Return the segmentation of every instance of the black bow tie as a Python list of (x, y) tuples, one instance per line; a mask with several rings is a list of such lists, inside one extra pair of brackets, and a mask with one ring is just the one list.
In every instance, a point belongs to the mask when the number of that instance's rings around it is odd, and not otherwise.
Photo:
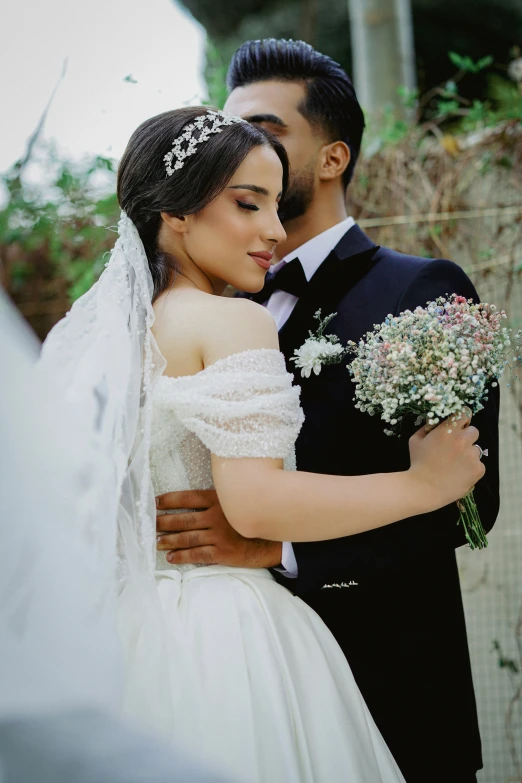
[(280, 290), (287, 292), (299, 298), (302, 296), (308, 284), (302, 265), (298, 258), (294, 258), (289, 262), (284, 265), (277, 271), (266, 275), (264, 288), (252, 297), (253, 300), (261, 304), (267, 301), (275, 291)]

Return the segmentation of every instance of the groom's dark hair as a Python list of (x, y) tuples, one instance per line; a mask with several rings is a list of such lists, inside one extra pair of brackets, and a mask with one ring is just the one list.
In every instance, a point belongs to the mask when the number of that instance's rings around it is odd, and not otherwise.
[(343, 176), (343, 181), (345, 188), (351, 180), (360, 149), (365, 123), (363, 113), (350, 78), (339, 64), (329, 57), (317, 51), (306, 42), (281, 39), (246, 41), (233, 55), (227, 75), (227, 87), (230, 92), (236, 88), (263, 81), (296, 81), (304, 84), (306, 95), (298, 110), (312, 126), (320, 127), (330, 141), (340, 140), (346, 143), (350, 150), (351, 156), (350, 162)]

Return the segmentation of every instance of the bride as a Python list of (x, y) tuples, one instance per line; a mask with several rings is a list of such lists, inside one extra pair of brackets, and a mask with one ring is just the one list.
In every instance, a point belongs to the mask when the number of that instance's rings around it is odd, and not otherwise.
[(213, 566), (173, 566), (156, 548), (154, 495), (176, 490), (215, 488), (228, 520), (243, 536), (296, 541), (319, 540), (350, 535), (439, 508), (463, 496), (484, 473), (474, 444), (479, 433), (463, 419), (450, 432), (442, 425), (427, 435), (421, 430), (410, 440), (411, 468), (405, 472), (349, 477), (296, 472), (292, 450), (303, 419), (298, 393), (279, 351), (276, 326), (267, 310), (249, 300), (221, 296), (228, 285), (251, 293), (261, 290), (275, 247), (286, 238), (276, 210), (287, 183), (288, 165), (284, 148), (266, 132), (239, 119), (201, 106), (167, 112), (143, 123), (131, 137), (118, 171), (118, 198), (123, 211), (116, 246), (101, 279), (54, 329), (44, 345), (41, 363), (53, 372), (65, 401), (76, 408), (96, 452), (112, 466), (103, 472), (103, 490), (86, 505), (81, 522), (100, 555), (100, 578), (109, 604), (116, 594), (118, 627), (126, 661), (123, 711), (168, 737), (233, 780), (251, 783), (394, 783), (404, 781), (360, 694), (346, 660), (331, 633), (312, 610), (275, 581), (268, 570)]

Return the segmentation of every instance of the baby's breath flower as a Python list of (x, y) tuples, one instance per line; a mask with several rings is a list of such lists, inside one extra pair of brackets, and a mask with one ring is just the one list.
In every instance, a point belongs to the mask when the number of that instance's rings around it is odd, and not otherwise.
[[(495, 382), (509, 363), (504, 357), (506, 350), (515, 342), (520, 343), (520, 336), (501, 324), (506, 316), (504, 311), (497, 311), (494, 305), (478, 304), (454, 294), (451, 298), (440, 298), (412, 311), (407, 310), (398, 316), (387, 315), (386, 320), (349, 349), (356, 355), (349, 367), (355, 385), (355, 399), (366, 411), (369, 407), (393, 428), (409, 413), (422, 416), (423, 420), (438, 421), (462, 412), (467, 405), (474, 413), (482, 408), (489, 382)], [(515, 356), (514, 365), (521, 360)]]
[[(462, 413), (478, 412), (487, 398), (487, 384), (495, 385), (509, 363), (505, 356), (514, 354), (513, 344), (522, 342), (522, 332), (515, 334), (503, 325), (507, 313), (485, 303), (479, 304), (456, 295), (446, 298), (442, 297), (412, 311), (406, 310), (398, 316), (389, 315), (357, 344), (351, 342), (348, 347), (355, 357), (348, 367), (355, 385), (355, 407), (372, 415), (378, 414), (390, 427), (384, 430), (387, 435), (394, 434), (406, 414), (415, 414), (417, 426), (425, 421), (433, 427), (446, 418), (449, 429)], [(487, 542), (472, 497), (460, 501), (461, 518), (470, 546), (482, 548)], [(522, 363), (518, 355), (513, 358), (514, 366)]]

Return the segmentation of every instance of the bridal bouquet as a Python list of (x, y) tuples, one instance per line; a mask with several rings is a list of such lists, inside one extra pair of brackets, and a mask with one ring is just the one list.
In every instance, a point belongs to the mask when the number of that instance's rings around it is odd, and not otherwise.
[[(348, 369), (355, 384), (355, 407), (372, 415), (378, 414), (389, 425), (385, 432), (390, 435), (398, 434), (398, 428), (405, 416), (414, 414), (417, 426), (424, 422), (429, 429), (445, 419), (449, 428), (463, 413), (475, 413), (484, 407), (489, 385), (495, 386), (513, 355), (514, 346), (520, 342), (521, 333), (514, 334), (503, 323), (508, 316), (487, 303), (476, 304), (460, 296), (454, 295), (448, 298), (440, 298), (412, 311), (407, 310), (398, 316), (388, 315), (382, 324), (377, 325), (356, 344), (352, 341), (344, 348), (336, 335), (323, 335), (335, 313), (322, 320), (320, 310), (315, 316), (319, 323), (317, 334), (312, 334), (295, 353), (293, 360), (305, 378), (319, 373), (323, 364), (339, 363), (347, 354), (356, 354)], [(487, 540), (471, 490), (458, 504), (465, 536), (471, 549), (487, 547)], [(513, 356), (512, 364), (520, 364), (521, 356)]]

